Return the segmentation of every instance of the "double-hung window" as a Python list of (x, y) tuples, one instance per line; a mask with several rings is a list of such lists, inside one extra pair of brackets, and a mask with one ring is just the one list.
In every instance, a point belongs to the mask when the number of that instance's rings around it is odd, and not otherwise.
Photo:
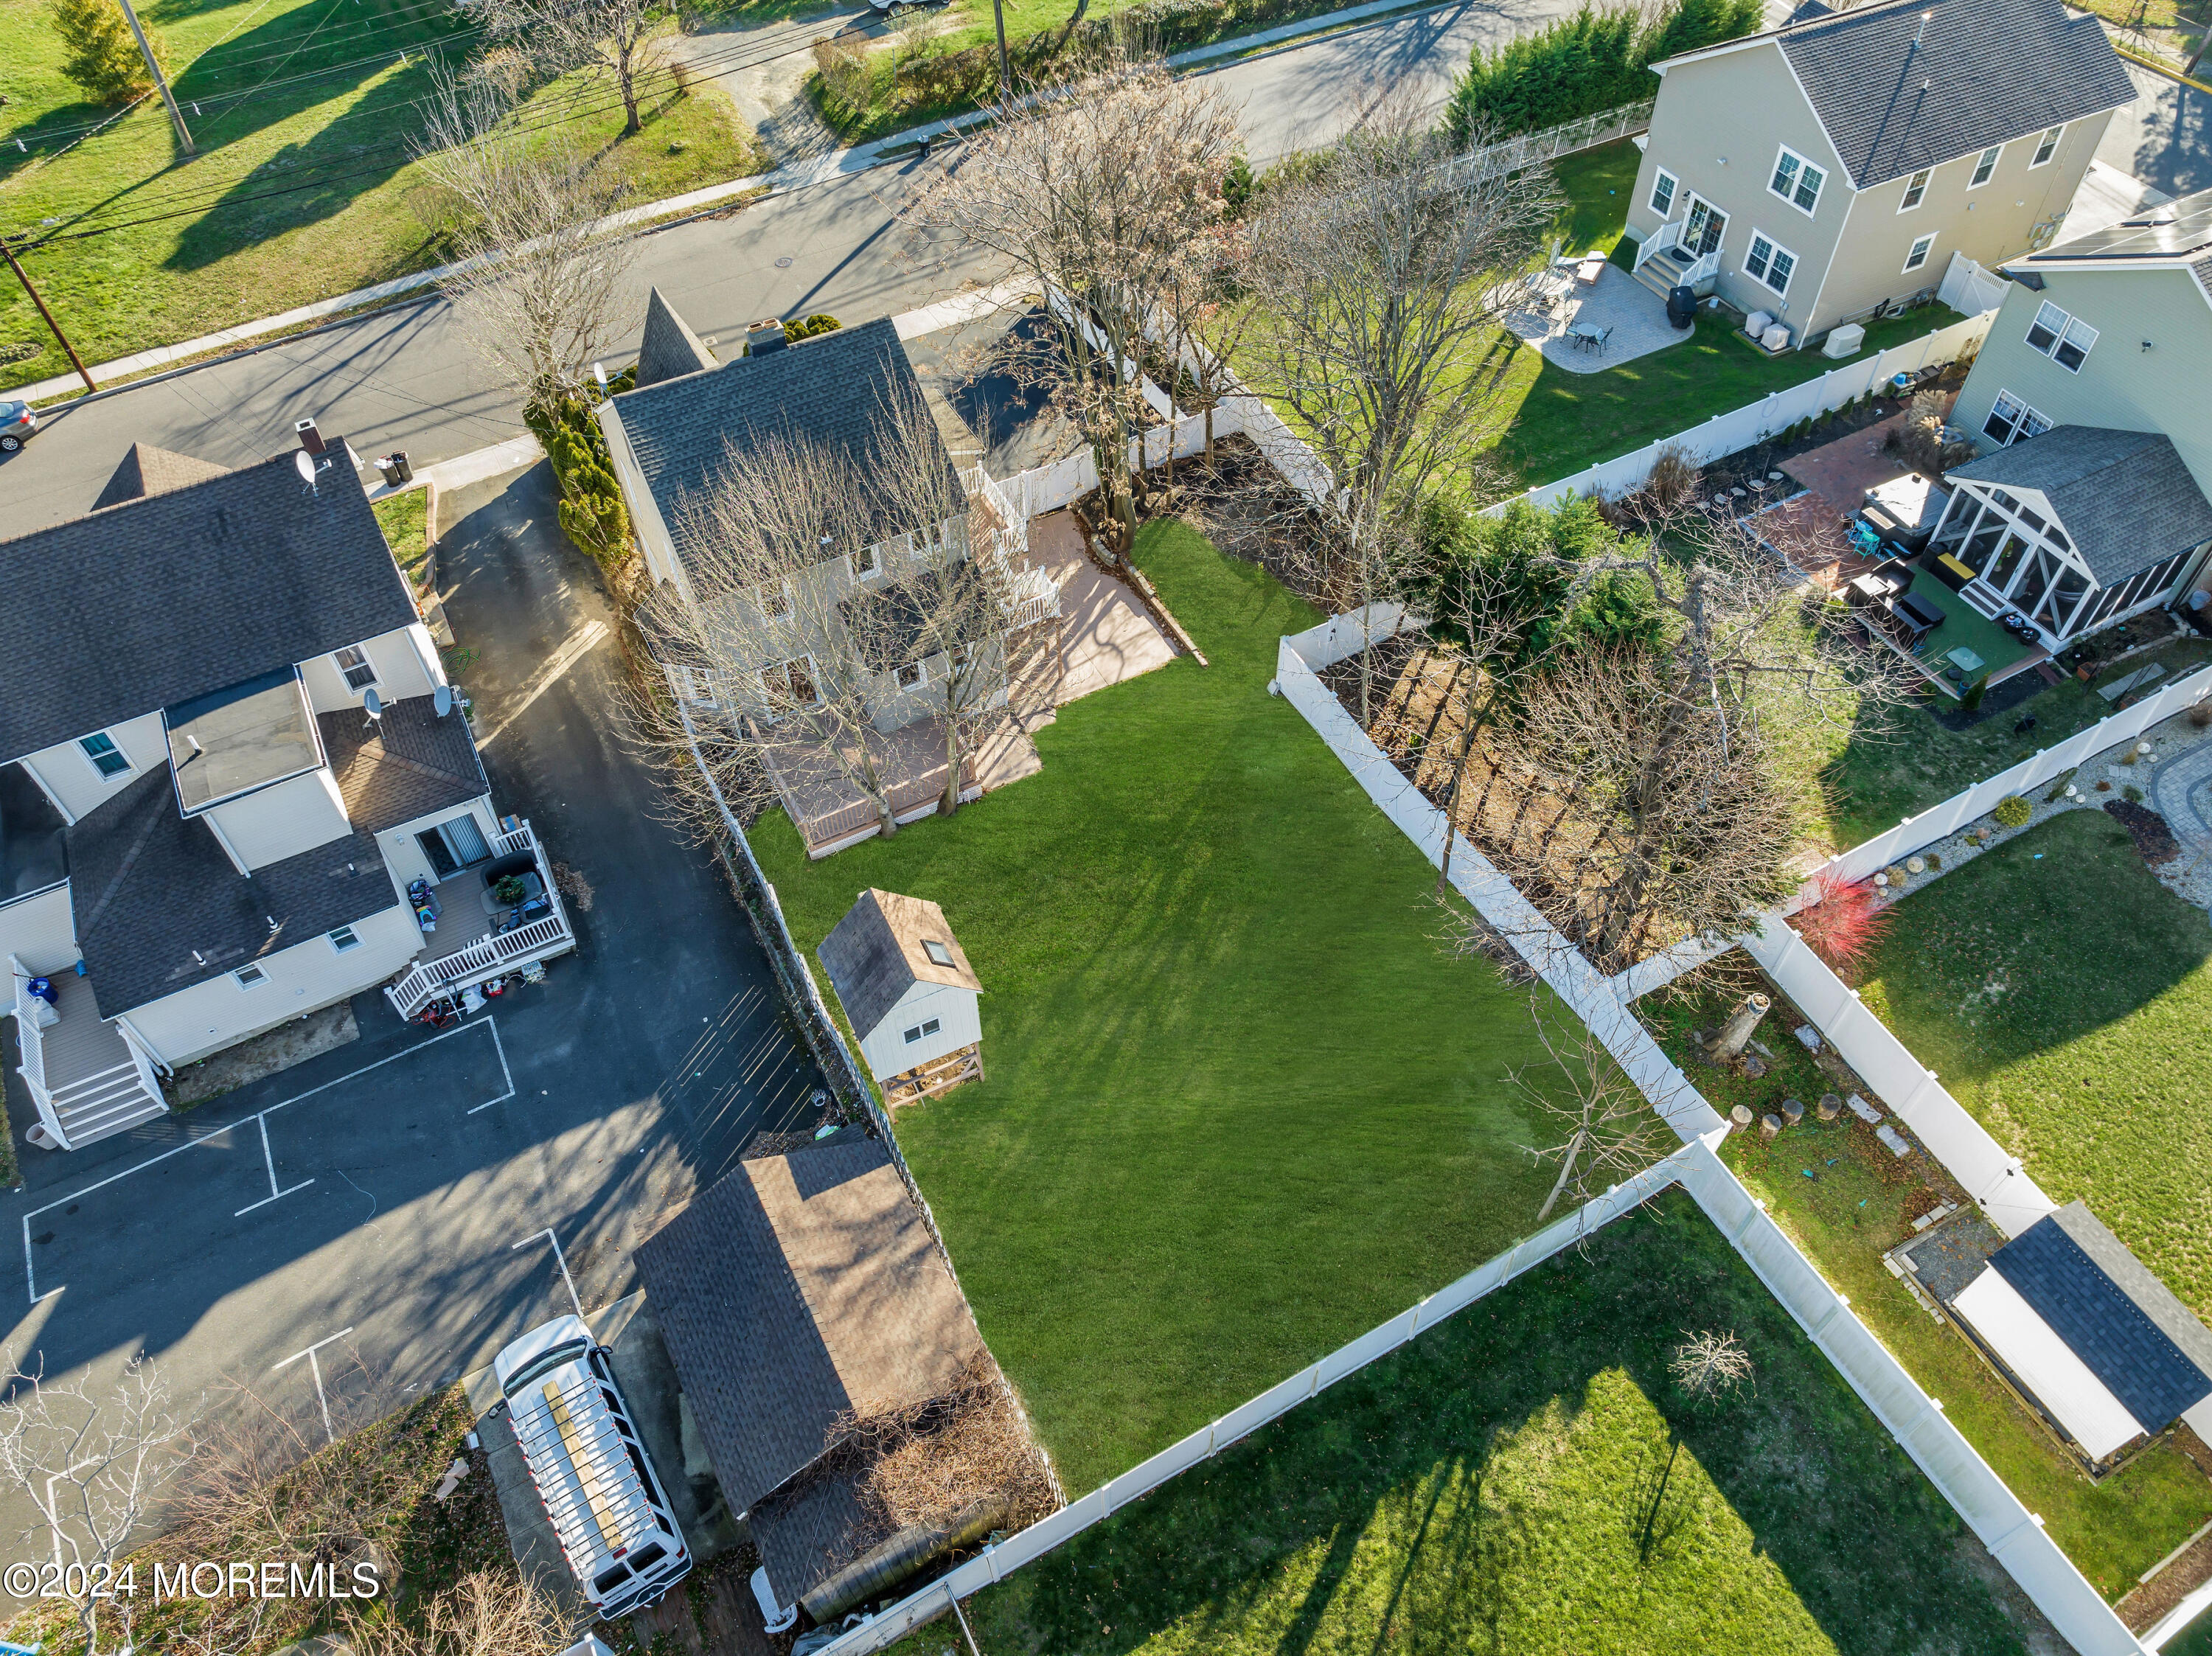
[(1663, 220), (1669, 214), (1678, 187), (1678, 179), (1664, 168), (1657, 169), (1649, 201), (1650, 208)]
[(1984, 434), (2001, 446), (2036, 436), (2050, 429), (2051, 421), (2008, 390), (2001, 390), (1984, 424)]
[(2047, 300), (2040, 306), (2027, 335), (2027, 346), (2077, 373), (2100, 335), (2098, 331)]
[(1825, 179), (1825, 171), (1784, 146), (1780, 150), (1769, 187), (1771, 191), (1809, 215), (1814, 212)]
[(361, 646), (347, 646), (334, 652), (333, 659), (349, 689), (362, 690), (378, 683), (378, 672)]
[(128, 773), (133, 767), (107, 732), (104, 731), (80, 738), (78, 745), (102, 779), (109, 779)]
[(787, 707), (812, 707), (819, 699), (815, 686), (813, 666), (811, 658), (804, 656), (763, 669), (759, 676), (763, 687), (772, 700)]
[(1936, 237), (1934, 232), (1917, 238), (1912, 244), (1902, 269), (1908, 273), (1922, 269), (1927, 263)]
[(2065, 128), (2063, 124), (2048, 129), (2040, 135), (2029, 166), (2033, 169), (2046, 164), (2053, 159)]
[(1971, 190), (1986, 185), (1992, 176), (2002, 149), (2002, 144), (1991, 146), (1980, 152), (1966, 187)]
[(1762, 232), (1753, 232), (1745, 261), (1744, 270), (1778, 295), (1786, 294), (1796, 261), (1796, 255), (1776, 244)]
[(1932, 173), (1932, 168), (1923, 168), (1911, 174), (1908, 180), (1898, 211), (1902, 212), (1917, 208), (1924, 199)]

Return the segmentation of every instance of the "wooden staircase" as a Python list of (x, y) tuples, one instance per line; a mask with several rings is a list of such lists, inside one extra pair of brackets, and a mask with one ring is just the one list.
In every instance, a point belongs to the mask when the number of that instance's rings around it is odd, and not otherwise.
[(40, 1006), (24, 988), (28, 974), (10, 957), (15, 974), (15, 1003), (21, 1072), (50, 1132), (58, 1128), (61, 1149), (78, 1149), (167, 1112), (168, 1105), (149, 1060), (132, 1046), (116, 1024), (101, 1017), (89, 983), (69, 971), (51, 977), (56, 994), (55, 1022), (40, 1024)]

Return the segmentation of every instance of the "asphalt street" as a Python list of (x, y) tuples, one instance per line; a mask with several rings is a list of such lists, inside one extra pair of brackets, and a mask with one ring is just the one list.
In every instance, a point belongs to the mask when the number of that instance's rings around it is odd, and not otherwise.
[[(313, 416), (326, 434), (343, 434), (364, 458), (403, 448), (418, 466), (488, 446), (520, 434), (520, 408), (476, 357), (443, 301), (433, 296), (152, 385), (58, 410), (36, 440), (0, 467), (0, 533), (23, 533), (82, 513), (131, 442), (142, 441), (228, 465), (260, 459), (290, 447), (295, 422)], [(934, 162), (906, 161), (795, 191), (717, 217), (672, 227), (642, 238), (626, 312), (641, 320), (646, 288), (657, 284), (702, 337), (733, 339), (751, 319), (825, 312), (849, 323), (911, 309), (996, 272), (957, 258), (895, 218)], [(1335, 138), (1395, 85), (1428, 103), (1440, 103), (1473, 41), (1503, 39), (1573, 9), (1568, 0), (1506, 0), (1419, 13), (1255, 57), (1218, 71), (1221, 85), (1238, 101), (1249, 155), (1261, 162)], [(635, 348), (635, 324), (625, 326), (607, 361), (625, 362)]]
[[(569, 901), (580, 949), (475, 1018), (442, 1033), (402, 1024), (379, 993), (356, 998), (359, 1040), (195, 1109), (70, 1155), (19, 1146), (28, 1188), (0, 1198), (0, 1216), (23, 1261), (4, 1344), (27, 1366), (106, 1375), (137, 1350), (154, 1355), (180, 1396), (229, 1409), (246, 1386), (315, 1431), (318, 1371), (343, 1422), (368, 1417), (483, 1363), (508, 1339), (570, 1304), (544, 1230), (557, 1237), (586, 1310), (632, 1291), (631, 1251), (677, 1205), (729, 1168), (753, 1131), (809, 1119), (819, 1077), (786, 1021), (768, 964), (709, 858), (655, 815), (653, 783), (617, 739), (610, 714), (622, 676), (616, 644), (605, 639), (526, 704), (548, 657), (608, 612), (596, 573), (556, 529), (549, 471), (543, 466), (458, 494), (440, 574), (466, 661), (458, 677), (472, 696), (497, 808), (529, 817), (550, 855), (583, 877), (591, 895)], [(0, 1560), (14, 1554), (19, 1503), (0, 1500)], [(9, 1109), (17, 1126), (35, 1118), (12, 1073)], [(324, 1341), (314, 1364), (284, 1361)]]
[(2212, 97), (2136, 64), (2127, 65), (2139, 94), (2137, 102), (2114, 113), (2099, 150), (2098, 158), (2138, 178), (2177, 198), (2212, 186)]

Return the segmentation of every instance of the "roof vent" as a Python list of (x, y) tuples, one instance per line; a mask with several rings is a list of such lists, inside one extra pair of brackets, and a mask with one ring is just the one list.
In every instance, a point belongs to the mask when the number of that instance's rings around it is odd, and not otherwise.
[(786, 349), (788, 342), (781, 321), (775, 318), (749, 324), (745, 335), (745, 354), (750, 356), (759, 355)]

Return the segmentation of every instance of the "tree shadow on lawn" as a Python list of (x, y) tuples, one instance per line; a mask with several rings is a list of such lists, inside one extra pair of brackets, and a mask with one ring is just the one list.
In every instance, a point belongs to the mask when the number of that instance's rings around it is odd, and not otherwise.
[[(1968, 1562), (1965, 1527), (1686, 1196), (1674, 1191), (1570, 1251), (1085, 1534), (975, 1601), (988, 1647), (1073, 1653), (1344, 1653), (1566, 1649), (1906, 1653), (1935, 1636), (1980, 1653), (2021, 1650), (2016, 1632)], [(1754, 1356), (1757, 1389), (1717, 1410), (1689, 1408), (1666, 1368), (1674, 1345), (1704, 1330), (1734, 1330)]]
[(1983, 1079), (2021, 1061), (2051, 1053), (2128, 1019), (2198, 975), (2212, 955), (2212, 933), (2205, 913), (2168, 892), (2141, 862), (2124, 827), (2100, 809), (2067, 812), (2002, 844), (1900, 901), (1891, 912), (1896, 918), (1864, 974), (1863, 993), (1922, 1061), (1953, 1080)]

